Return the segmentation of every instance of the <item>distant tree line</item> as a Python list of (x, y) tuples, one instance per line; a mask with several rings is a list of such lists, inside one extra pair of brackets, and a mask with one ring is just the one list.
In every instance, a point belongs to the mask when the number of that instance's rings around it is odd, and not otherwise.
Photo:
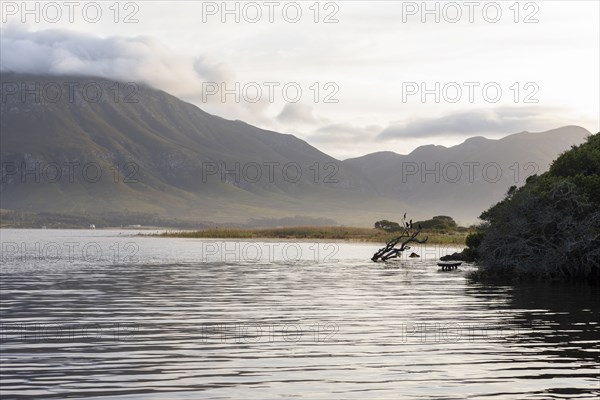
[[(448, 231), (464, 230), (468, 228), (459, 227), (452, 217), (446, 216), (435, 216), (428, 220), (417, 221), (415, 222), (410, 221), (414, 227), (420, 227), (425, 230)], [(381, 220), (374, 223), (374, 227), (377, 229), (381, 229), (390, 232), (398, 232), (405, 228), (396, 222), (385, 220)]]

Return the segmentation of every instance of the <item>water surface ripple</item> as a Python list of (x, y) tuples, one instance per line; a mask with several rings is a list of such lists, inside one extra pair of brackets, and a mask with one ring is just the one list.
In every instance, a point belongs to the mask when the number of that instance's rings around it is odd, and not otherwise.
[[(456, 272), (439, 272), (432, 254), (445, 250), (428, 248), (429, 256), (383, 265), (368, 261), (377, 245), (333, 243), (335, 254), (322, 243), (299, 243), (303, 257), (265, 257), (253, 260), (231, 241), (227, 250), (222, 241), (143, 238), (120, 232), (96, 231), (24, 231), (2, 230), (1, 307), (1, 394), (3, 399), (117, 398), (124, 399), (193, 399), (344, 398), (413, 399), (486, 398), (503, 399), (594, 398), (600, 395), (599, 365), (600, 357), (600, 288), (587, 285), (541, 284), (502, 286), (473, 283), (464, 277), (469, 265)], [(105, 257), (89, 256), (78, 251), (88, 243), (98, 244)], [(50, 242), (65, 248), (65, 243), (78, 243), (76, 252), (51, 252)], [(261, 246), (282, 247), (286, 242), (264, 242)], [(318, 247), (328, 252), (313, 257)], [(126, 246), (135, 243), (135, 252)]]

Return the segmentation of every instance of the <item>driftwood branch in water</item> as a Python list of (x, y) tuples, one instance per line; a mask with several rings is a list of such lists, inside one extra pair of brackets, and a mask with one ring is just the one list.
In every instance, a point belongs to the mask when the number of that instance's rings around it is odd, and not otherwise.
[[(428, 236), (421, 240), (417, 238), (421, 231), (421, 226), (417, 229), (413, 229), (412, 222), (405, 227), (404, 227), (399, 236), (388, 242), (385, 247), (377, 251), (373, 256), (371, 260), (375, 262), (382, 261), (387, 261), (387, 260), (400, 257), (403, 251), (410, 249), (409, 243), (417, 243), (422, 244), (428, 241)], [(400, 245), (400, 248), (395, 246)]]

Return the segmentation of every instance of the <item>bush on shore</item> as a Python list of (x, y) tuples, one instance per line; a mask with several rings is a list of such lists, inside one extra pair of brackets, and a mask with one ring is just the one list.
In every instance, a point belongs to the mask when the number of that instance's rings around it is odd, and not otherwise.
[(512, 187), (503, 200), (479, 216), (485, 222), (478, 227), (478, 236), (467, 240), (468, 249), (476, 254), (481, 269), (475, 274), (479, 277), (504, 277), (564, 280), (575, 279), (600, 280), (600, 133), (589, 137), (585, 143), (564, 153), (554, 161), (549, 171), (539, 176), (531, 176), (522, 188)]

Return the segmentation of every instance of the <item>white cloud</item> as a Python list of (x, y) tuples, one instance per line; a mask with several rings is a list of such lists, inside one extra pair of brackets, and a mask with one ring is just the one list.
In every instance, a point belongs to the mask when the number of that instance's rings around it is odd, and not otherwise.
[(271, 104), (262, 99), (256, 103), (244, 102), (236, 102), (234, 96), (227, 96), (223, 102), (221, 94), (202, 96), (207, 83), (215, 83), (219, 86), (233, 87), (236, 79), (234, 72), (224, 63), (218, 62), (206, 55), (189, 56), (176, 53), (160, 41), (150, 36), (139, 36), (129, 37), (115, 36), (101, 37), (70, 30), (54, 29), (31, 31), (12, 26), (2, 29), (0, 44), (2, 55), (0, 63), (0, 71), (50, 75), (65, 75), (69, 74), (99, 77), (123, 81), (133, 81), (149, 85), (194, 103), (204, 110), (227, 118), (244, 120), (250, 123), (266, 126), (272, 123), (266, 115)]
[(0, 64), (0, 70), (7, 71), (53, 75), (72, 74), (101, 77), (126, 81), (138, 81), (170, 92), (178, 96), (186, 96), (201, 93), (203, 81), (230, 76), (229, 72), (221, 65), (205, 61), (204, 57), (193, 58), (177, 54), (155, 38), (145, 36), (131, 37), (112, 36), (104, 38), (78, 32), (57, 29), (38, 31), (28, 31), (23, 29), (9, 28), (2, 30), (0, 46), (3, 55)]
[(306, 124), (313, 125), (318, 123), (318, 119), (314, 115), (312, 107), (301, 103), (287, 103), (277, 117), (277, 120), (280, 122), (294, 124), (300, 124), (304, 125)]
[(366, 141), (373, 141), (375, 134), (381, 131), (381, 127), (377, 125), (359, 126), (346, 123), (337, 123), (324, 126), (318, 129), (315, 133), (310, 136), (310, 140), (320, 143), (327, 143), (343, 141), (350, 141), (354, 144)]
[(115, 36), (103, 38), (77, 32), (56, 29), (40, 31), (28, 31), (21, 29), (3, 29), (0, 45), (2, 50), (1, 70), (51, 75), (70, 74), (84, 75), (123, 80), (137, 80), (159, 88), (167, 88), (179, 95), (186, 92), (186, 88), (200, 82), (201, 76), (193, 69), (191, 60), (174, 53), (167, 47), (154, 38), (141, 36), (130, 38)]
[(585, 121), (569, 118), (567, 112), (558, 108), (530, 107), (501, 107), (497, 108), (471, 110), (437, 117), (410, 119), (403, 123), (392, 124), (386, 128), (376, 137), (380, 140), (427, 138), (434, 142), (436, 138), (445, 136), (466, 137), (477, 135), (502, 136), (528, 130), (542, 130), (554, 128), (562, 125), (575, 124), (580, 124)]

